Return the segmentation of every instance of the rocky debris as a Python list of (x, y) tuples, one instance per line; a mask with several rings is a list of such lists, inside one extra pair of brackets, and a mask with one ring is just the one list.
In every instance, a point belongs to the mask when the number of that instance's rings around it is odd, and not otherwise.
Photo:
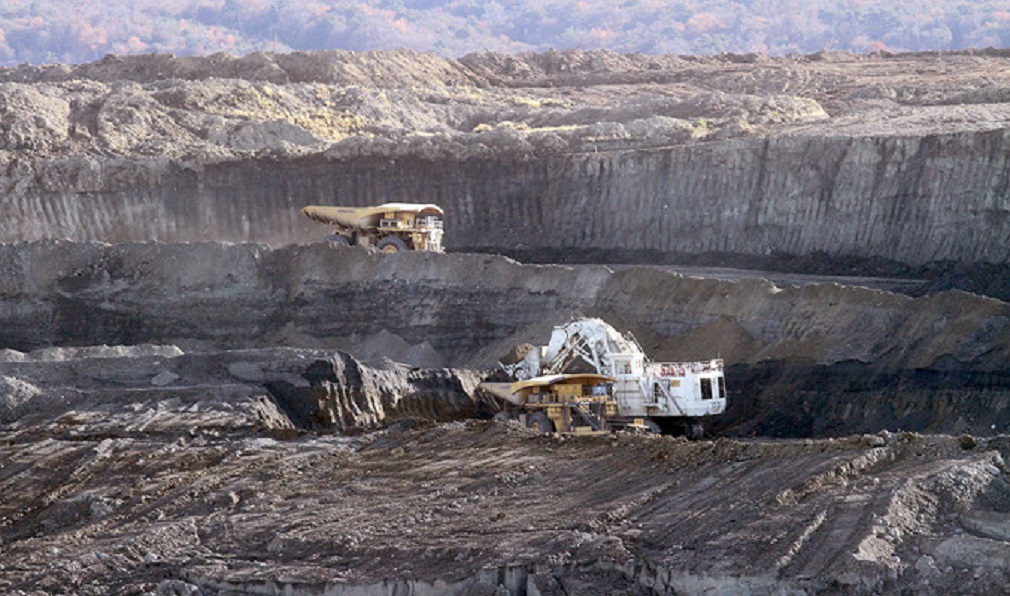
[(482, 404), (476, 390), (482, 374), (465, 371), (411, 369), (402, 365), (380, 370), (364, 367), (348, 354), (338, 353), (331, 359), (314, 361), (301, 375), (309, 382), (309, 387), (299, 387), (283, 381), (270, 381), (267, 387), (279, 405), (299, 427), (314, 430), (341, 430), (382, 427), (398, 420), (413, 418), (442, 421), (461, 420), (490, 416), (492, 404)]
[[(365, 52), (298, 52), (287, 54), (256, 53), (245, 56), (179, 57), (160, 55), (109, 56), (97, 63), (0, 69), (8, 98), (40, 86), (47, 96), (73, 94), (75, 99), (106, 97), (101, 103), (114, 103), (139, 93), (174, 109), (174, 118), (224, 111), (241, 118), (268, 121), (272, 113), (309, 131), (317, 127), (298, 113), (305, 108), (339, 106), (341, 96), (347, 92), (365, 102), (348, 104), (339, 116), (377, 124), (391, 116), (420, 118), (403, 129), (428, 132), (435, 122), (449, 123), (466, 117), (470, 105), (490, 120), (533, 123), (562, 116), (572, 125), (628, 121), (627, 112), (638, 111), (642, 118), (663, 114), (663, 105), (674, 103), (679, 118), (705, 118), (709, 123), (742, 114), (755, 124), (784, 124), (852, 115), (880, 118), (888, 107), (1005, 103), (998, 72), (986, 68), (1006, 59), (1002, 56), (965, 52), (857, 56), (846, 52), (782, 58), (731, 56), (706, 57), (625, 55), (609, 51), (553, 51), (536, 54), (471, 54), (457, 61), (408, 50)], [(608, 119), (607, 108), (623, 117)], [(818, 103), (828, 103), (832, 108), (824, 112)]]
[(34, 429), (45, 428), (48, 433), (73, 441), (95, 436), (128, 436), (138, 433), (206, 432), (231, 434), (260, 431), (283, 435), (306, 430), (326, 432), (382, 428), (398, 421), (416, 418), (449, 421), (491, 416), (475, 391), (480, 374), (466, 371), (411, 368), (391, 362), (379, 369), (359, 363), (347, 353), (291, 348), (267, 348), (220, 352), (204, 350), (188, 354), (173, 346), (106, 346), (96, 350), (39, 350), (5, 362), (0, 380), (0, 427), (11, 441)]
[(33, 401), (41, 395), (39, 388), (16, 377), (0, 376), (0, 424), (6, 424), (14, 421), (25, 415), (31, 406), (37, 406)]
[(67, 140), (70, 115), (70, 107), (68, 102), (59, 98), (54, 98), (45, 93), (46, 88), (38, 89), (29, 86), (4, 83), (0, 88), (0, 130), (0, 149), (8, 151), (49, 152)]
[(455, 594), (571, 593), (575, 591), (682, 592), (725, 590), (813, 592), (950, 591), (981, 594), (1009, 580), (1006, 540), (990, 537), (1005, 525), (1008, 479), (1002, 456), (1006, 438), (984, 439), (967, 451), (952, 437), (892, 434), (813, 441), (699, 441), (641, 436), (547, 437), (507, 424), (489, 422), (401, 424), (357, 437), (306, 435), (282, 441), (255, 434), (220, 436), (204, 432), (70, 440), (63, 438), (2, 442), (0, 529), (5, 574), (0, 574), (0, 589), (89, 594), (130, 591), (163, 594), (219, 594), (256, 591), (345, 594), (427, 591)]
[(142, 84), (125, 82), (3, 83), (0, 92), (6, 121), (0, 152), (18, 152), (20, 157), (50, 158), (78, 154), (163, 157), (204, 162), (229, 161), (266, 153), (288, 157), (322, 153), (331, 158), (392, 155), (461, 160), (516, 152), (524, 154), (664, 147), (704, 138), (728, 125), (722, 136), (742, 127), (818, 121), (829, 118), (815, 100), (788, 96), (763, 97), (717, 92), (676, 100), (647, 95), (606, 107), (580, 105), (568, 99), (522, 95), (520, 91), (453, 87), (394, 88), (325, 86), (309, 83), (281, 85), (240, 80), (169, 80)]
[(209, 56), (177, 57), (171, 54), (109, 55), (97, 62), (77, 65), (24, 65), (10, 69), (0, 69), (0, 80), (14, 82), (33, 83), (87, 80), (110, 83), (120, 81), (147, 83), (169, 79), (191, 80), (222, 79), (236, 79), (283, 84), (308, 82), (344, 85), (407, 86), (412, 84), (425, 85), (435, 82), (445, 85), (481, 83), (468, 70), (449, 60), (433, 54), (406, 50), (380, 50), (367, 52), (327, 51), (278, 54), (258, 52), (242, 56), (220, 53)]

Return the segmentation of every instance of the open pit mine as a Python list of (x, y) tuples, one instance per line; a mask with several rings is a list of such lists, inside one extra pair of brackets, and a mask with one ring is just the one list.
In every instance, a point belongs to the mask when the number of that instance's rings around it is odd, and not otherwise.
[[(1010, 51), (960, 53), (701, 57), (622, 55), (603, 51), (470, 55), (454, 60), (410, 52), (257, 54), (241, 57), (109, 56), (97, 63), (0, 69), (0, 592), (5, 594), (286, 595), (433, 595), (998, 593), (1010, 585), (1010, 188)], [(718, 361), (726, 406), (692, 438), (652, 432), (548, 433), (502, 417), (502, 401), (482, 388), (532, 346), (545, 346), (555, 327), (580, 319), (606, 321), (658, 363)], [(438, 206), (440, 252), (342, 245), (300, 211), (310, 205), (360, 208), (392, 202)]]

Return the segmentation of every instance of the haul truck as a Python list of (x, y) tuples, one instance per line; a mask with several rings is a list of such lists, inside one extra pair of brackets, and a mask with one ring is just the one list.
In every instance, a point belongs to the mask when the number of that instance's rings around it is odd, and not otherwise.
[(387, 203), (369, 207), (307, 206), (300, 210), (306, 217), (332, 227), (333, 233), (325, 239), (337, 245), (373, 247), (385, 253), (393, 253), (408, 250), (421, 250), (442, 252), (443, 220), (443, 209), (433, 204)]
[(582, 318), (554, 328), (548, 345), (532, 349), (521, 359), (510, 364), (500, 363), (502, 369), (512, 378), (519, 381), (572, 371), (579, 364), (613, 380), (612, 392), (617, 414), (609, 420), (611, 425), (638, 426), (638, 420), (651, 431), (686, 435), (692, 438), (702, 438), (704, 431), (702, 420), (706, 417), (722, 414), (727, 404), (723, 361), (719, 359), (685, 362), (652, 362), (632, 335), (624, 335), (599, 318)]
[(597, 374), (554, 374), (524, 380), (512, 383), (482, 383), (480, 387), (502, 400), (502, 408), (495, 418), (506, 420), (517, 419), (528, 427), (542, 433), (552, 432), (579, 433), (605, 432), (612, 429), (611, 421), (617, 414), (617, 407), (612, 392), (612, 378)]

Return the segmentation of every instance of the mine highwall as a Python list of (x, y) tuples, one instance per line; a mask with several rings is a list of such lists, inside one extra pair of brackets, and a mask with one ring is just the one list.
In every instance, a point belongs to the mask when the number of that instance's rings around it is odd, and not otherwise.
[(272, 248), (254, 244), (197, 243), (85, 244), (59, 241), (0, 245), (0, 349), (27, 351), (55, 346), (169, 344), (193, 353), (277, 346), (347, 351), (359, 359), (382, 362), (389, 359), (416, 367), (451, 367), (490, 371), (511, 350), (522, 344), (543, 345), (554, 327), (576, 316), (600, 316), (622, 331), (632, 331), (650, 357), (661, 361), (724, 358), (732, 407), (718, 423), (742, 433), (788, 436), (818, 436), (900, 429), (946, 432), (1000, 433), (1010, 431), (1010, 379), (1005, 370), (1010, 351), (1010, 307), (1004, 302), (954, 290), (916, 299), (878, 290), (829, 284), (781, 289), (764, 280), (727, 281), (686, 277), (652, 267), (528, 266), (498, 256), (417, 252), (389, 255), (319, 244)]
[(314, 241), (327, 231), (300, 216), (297, 209), (306, 204), (372, 204), (390, 200), (437, 203), (446, 209), (446, 246), (451, 250), (478, 249), (510, 253), (547, 253), (561, 249), (627, 253), (697, 255), (713, 253), (748, 257), (825, 255), (838, 258), (881, 259), (912, 266), (933, 262), (1006, 263), (1010, 249), (1010, 140), (1005, 130), (919, 137), (781, 136), (704, 142), (664, 149), (567, 154), (497, 152), (471, 138), (456, 154), (400, 155), (393, 151), (354, 157), (338, 143), (327, 155), (263, 157), (238, 162), (80, 157), (33, 161), (18, 158), (8, 161), (0, 182), (4, 198), (0, 213), (0, 239), (11, 241), (56, 238), (105, 241), (255, 241), (277, 245)]

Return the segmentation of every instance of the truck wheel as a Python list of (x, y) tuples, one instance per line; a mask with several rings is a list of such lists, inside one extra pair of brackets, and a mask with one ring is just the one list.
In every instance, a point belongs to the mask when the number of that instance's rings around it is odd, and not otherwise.
[(687, 422), (687, 437), (691, 440), (701, 440), (704, 436), (704, 428), (700, 421), (695, 420)]
[(377, 248), (384, 253), (394, 253), (408, 250), (407, 244), (400, 238), (396, 236), (386, 236), (377, 242)]
[(334, 234), (326, 237), (325, 240), (329, 243), (334, 246), (350, 246), (351, 244), (350, 239), (346, 236), (338, 234)]
[(646, 433), (659, 435), (662, 434), (662, 430), (658, 423), (650, 419), (646, 419), (644, 422)]
[(544, 411), (537, 411), (530, 414), (527, 418), (527, 427), (542, 433), (547, 433), (554, 432), (555, 429), (554, 424)]

